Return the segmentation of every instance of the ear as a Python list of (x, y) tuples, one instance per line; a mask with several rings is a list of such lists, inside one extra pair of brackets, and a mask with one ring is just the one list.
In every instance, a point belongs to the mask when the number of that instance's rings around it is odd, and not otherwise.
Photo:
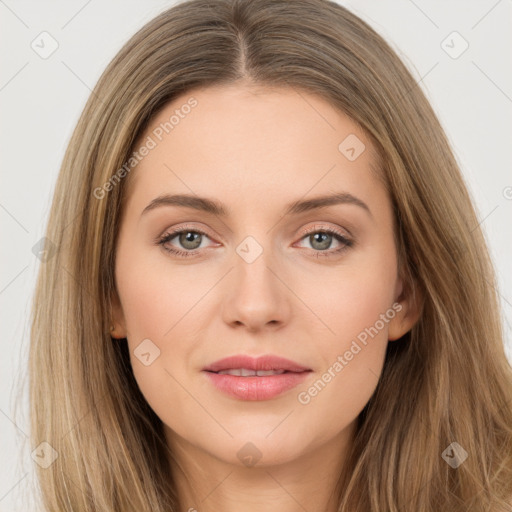
[(395, 291), (395, 302), (392, 309), (397, 313), (390, 321), (388, 327), (388, 341), (394, 341), (400, 338), (412, 329), (420, 317), (423, 307), (423, 296), (417, 286), (404, 285), (404, 279), (399, 277)]
[(110, 332), (111, 337), (117, 339), (122, 339), (127, 337), (126, 325), (123, 311), (121, 303), (116, 290), (114, 291), (111, 298), (111, 326), (115, 327)]

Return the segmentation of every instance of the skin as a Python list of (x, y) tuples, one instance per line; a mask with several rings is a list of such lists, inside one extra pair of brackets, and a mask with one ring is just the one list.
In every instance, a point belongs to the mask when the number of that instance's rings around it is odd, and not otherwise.
[[(336, 511), (331, 495), (355, 431), (356, 419), (376, 388), (383, 367), (386, 345), (406, 333), (418, 319), (416, 307), (402, 296), (403, 284), (398, 276), (391, 201), (383, 185), (370, 166), (377, 164), (370, 141), (354, 122), (320, 98), (291, 88), (271, 89), (241, 84), (194, 90), (176, 99), (164, 108), (151, 123), (141, 141), (193, 96), (199, 102), (129, 174), (130, 188), (120, 227), (115, 271), (118, 296), (114, 297), (114, 338), (127, 337), (135, 379), (149, 404), (162, 420), (170, 450), (172, 469), (183, 511), (302, 511)], [(245, 401), (225, 395), (210, 384), (201, 368), (221, 358), (241, 353), (256, 356), (275, 353), (313, 369), (304, 383), (270, 400)], [(296, 395), (312, 386), (363, 331), (373, 325), (394, 303), (402, 308), (307, 405), (299, 402)], [(141, 213), (152, 200), (163, 194), (186, 193), (221, 201), (229, 213), (225, 218), (187, 207), (166, 205)], [(370, 213), (356, 204), (340, 204), (283, 217), (288, 203), (334, 192), (348, 192), (367, 204)], [(182, 226), (207, 232), (195, 245), (176, 235), (166, 246), (189, 252), (201, 241), (197, 256), (181, 257), (168, 253), (154, 240)], [(323, 242), (303, 232), (309, 228), (336, 229), (355, 243), (338, 254), (334, 250), (345, 245), (332, 236)], [(359, 157), (350, 162), (337, 148), (349, 134), (355, 134), (367, 147)], [(252, 235), (264, 252), (250, 264), (235, 251), (246, 237)], [(143, 339), (150, 339), (161, 353), (148, 367), (133, 354)], [(249, 467), (236, 456), (250, 441), (262, 454), (256, 465)], [(331, 251), (332, 257), (319, 257), (319, 253)]]

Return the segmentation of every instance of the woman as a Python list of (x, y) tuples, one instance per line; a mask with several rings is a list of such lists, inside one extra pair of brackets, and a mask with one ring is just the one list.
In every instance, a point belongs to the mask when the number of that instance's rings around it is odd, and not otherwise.
[(58, 250), (41, 268), (35, 300), (30, 358), (32, 438), (46, 462), (37, 469), (46, 510), (116, 511), (305, 510), (356, 512), (414, 510), (512, 510), (512, 374), (504, 349), (494, 275), (477, 217), (443, 130), (420, 88), (390, 47), (365, 23), (340, 5), (323, 0), (273, 1), (188, 0), (164, 12), (137, 32), (108, 66), (85, 107), (64, 157), (46, 234)]

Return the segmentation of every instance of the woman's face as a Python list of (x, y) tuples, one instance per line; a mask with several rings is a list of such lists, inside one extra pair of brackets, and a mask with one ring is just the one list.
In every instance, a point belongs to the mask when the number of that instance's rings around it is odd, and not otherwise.
[[(197, 90), (179, 97), (159, 113), (135, 147), (140, 161), (132, 173), (128, 198), (119, 233), (115, 270), (119, 301), (115, 307), (116, 337), (127, 337), (134, 375), (146, 400), (165, 425), (167, 439), (175, 446), (191, 446), (196, 452), (237, 465), (276, 464), (293, 460), (337, 440), (348, 439), (357, 417), (375, 390), (383, 365), (388, 340), (400, 337), (411, 327), (406, 305), (401, 299), (402, 284), (398, 278), (391, 202), (382, 184), (370, 167), (374, 158), (368, 137), (348, 118), (317, 97), (290, 89), (253, 89), (242, 85)], [(306, 371), (264, 376), (241, 376), (216, 374), (203, 370), (217, 361), (237, 354), (251, 357), (276, 356), (290, 360)], [(238, 361), (233, 367), (250, 369), (251, 361)], [(269, 369), (284, 370), (286, 366), (278, 362)]]

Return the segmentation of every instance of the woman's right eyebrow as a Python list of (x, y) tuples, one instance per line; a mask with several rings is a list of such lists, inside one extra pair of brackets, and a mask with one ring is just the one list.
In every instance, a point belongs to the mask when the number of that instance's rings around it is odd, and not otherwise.
[(176, 194), (172, 195), (168, 194), (163, 194), (152, 200), (143, 210), (141, 216), (150, 211), (158, 207), (165, 206), (178, 206), (191, 208), (224, 217), (228, 216), (228, 211), (222, 204), (215, 200), (188, 194)]
[[(229, 213), (228, 209), (221, 203), (214, 199), (188, 194), (163, 194), (152, 200), (142, 211), (141, 216), (154, 209), (163, 206), (177, 206), (190, 208), (206, 212), (217, 216), (226, 217)], [(372, 217), (373, 217), (370, 209), (367, 204), (352, 194), (345, 192), (331, 193), (333, 194), (319, 196), (304, 200), (300, 199), (287, 205), (284, 215), (292, 215), (340, 204), (349, 204), (358, 206), (365, 210)]]

